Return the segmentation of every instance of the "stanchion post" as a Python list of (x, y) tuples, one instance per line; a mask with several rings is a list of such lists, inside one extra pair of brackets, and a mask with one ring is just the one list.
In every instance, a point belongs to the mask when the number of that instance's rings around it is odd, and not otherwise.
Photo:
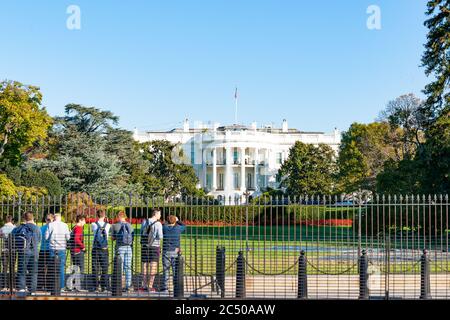
[(174, 297), (177, 298), (183, 298), (184, 296), (184, 258), (181, 254), (180, 252), (179, 252), (175, 262), (174, 279)]
[(359, 299), (369, 299), (368, 277), (368, 257), (366, 251), (367, 250), (362, 250), (362, 254), (359, 258), (358, 264), (359, 278)]
[(430, 262), (428, 258), (428, 254), (427, 250), (424, 249), (421, 258), (421, 288), (420, 299), (431, 299), (430, 274)]
[(216, 251), (216, 278), (217, 286), (219, 287), (221, 296), (223, 299), (225, 296), (225, 247), (217, 246)]
[(246, 294), (245, 281), (245, 260), (244, 255), (242, 251), (240, 251), (237, 259), (236, 284), (236, 298), (245, 298)]
[(112, 296), (122, 296), (122, 258), (117, 253), (114, 258), (113, 270), (112, 279)]
[(56, 252), (55, 252), (52, 263), (53, 264), (52, 277), (52, 290), (51, 294), (55, 296), (57, 296), (61, 295), (61, 290), (60, 281), (61, 283), (60, 274), (60, 265), (61, 263), (60, 258)]
[(298, 290), (297, 297), (300, 299), (306, 299), (307, 297), (307, 262), (304, 249), (300, 253), (298, 269)]

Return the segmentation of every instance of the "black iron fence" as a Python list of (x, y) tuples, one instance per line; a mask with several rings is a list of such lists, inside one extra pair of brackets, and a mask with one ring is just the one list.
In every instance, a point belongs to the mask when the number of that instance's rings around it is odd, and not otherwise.
[[(447, 195), (384, 196), (346, 201), (337, 197), (321, 196), (293, 198), (227, 199), (227, 205), (222, 205), (215, 201), (192, 198), (168, 201), (138, 197), (114, 197), (95, 199), (83, 194), (75, 194), (63, 197), (21, 197), (0, 199), (0, 219), (3, 223), (13, 216), (16, 229), (23, 222), (23, 213), (33, 212), (34, 222), (41, 233), (42, 241), (46, 239), (46, 217), (50, 214), (60, 214), (70, 230), (74, 228), (76, 215), (86, 215), (86, 223), (82, 228), (84, 250), (81, 255), (69, 250), (73, 236), (61, 235), (59, 229), (53, 235), (58, 250), (41, 243), (34, 251), (22, 243), (15, 228), (8, 236), (11, 224), (0, 231), (1, 251), (0, 296), (6, 298), (55, 296), (157, 298), (218, 298), (383, 299), (446, 299), (450, 297), (449, 276), (449, 208)], [(181, 236), (179, 250), (163, 250), (164, 236), (161, 242), (160, 255), (153, 263), (142, 263), (148, 258), (149, 250), (141, 240), (145, 223), (151, 214), (153, 208), (160, 208), (162, 222), (174, 214), (186, 227)], [(95, 249), (94, 238), (97, 234), (93, 227), (98, 212), (104, 212), (110, 225), (117, 223), (117, 213), (124, 212), (133, 229), (133, 242), (119, 247), (112, 237), (110, 228), (105, 250)]]

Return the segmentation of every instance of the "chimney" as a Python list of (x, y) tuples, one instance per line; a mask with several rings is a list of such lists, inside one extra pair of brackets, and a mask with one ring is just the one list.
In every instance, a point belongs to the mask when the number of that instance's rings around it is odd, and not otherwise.
[(138, 140), (138, 130), (135, 126), (133, 133), (133, 138), (134, 140)]
[(288, 131), (288, 124), (286, 120), (287, 119), (283, 119), (282, 127), (282, 131), (283, 133), (287, 133)]
[(185, 132), (189, 132), (189, 120), (186, 118), (184, 121), (183, 127), (183, 131)]
[(257, 130), (257, 123), (256, 122), (252, 122), (251, 125), (251, 129), (255, 131)]

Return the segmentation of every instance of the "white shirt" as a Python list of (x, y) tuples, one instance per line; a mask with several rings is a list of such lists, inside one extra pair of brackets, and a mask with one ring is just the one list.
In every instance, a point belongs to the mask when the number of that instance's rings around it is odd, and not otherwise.
[(49, 245), (50, 249), (55, 250), (66, 250), (67, 242), (70, 238), (70, 233), (69, 228), (67, 224), (61, 221), (56, 221), (49, 223), (49, 224), (45, 234), (45, 239), (49, 241)]

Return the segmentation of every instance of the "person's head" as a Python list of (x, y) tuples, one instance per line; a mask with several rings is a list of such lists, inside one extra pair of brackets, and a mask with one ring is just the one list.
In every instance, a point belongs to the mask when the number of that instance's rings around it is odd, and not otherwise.
[(122, 222), (126, 221), (127, 217), (125, 213), (126, 212), (120, 211), (117, 215), (118, 220), (121, 222)]
[(62, 220), (61, 214), (59, 213), (58, 213), (54, 215), (54, 221), (59, 222)]
[(33, 214), (33, 213), (28, 211), (29, 212), (25, 212), (23, 216), (23, 220), (27, 223), (29, 222), (33, 222), (34, 219)]
[(13, 220), (13, 216), (9, 215), (5, 217), (5, 223), (13, 223), (14, 219)]
[(156, 208), (153, 208), (151, 212), (151, 218), (156, 218), (154, 219), (159, 220), (161, 217), (161, 213), (160, 209)]
[(46, 217), (45, 221), (47, 224), (53, 222), (54, 220), (54, 214), (47, 214)]
[(97, 210), (97, 217), (100, 221), (101, 220), (105, 219), (106, 215), (106, 212), (103, 210), (99, 210), (101, 209)]
[(84, 226), (85, 222), (86, 224), (85, 216), (81, 214), (80, 214), (76, 216), (76, 221), (77, 225), (82, 226)]
[(174, 215), (169, 215), (167, 220), (168, 220), (169, 225), (175, 225), (177, 221), (177, 217)]

